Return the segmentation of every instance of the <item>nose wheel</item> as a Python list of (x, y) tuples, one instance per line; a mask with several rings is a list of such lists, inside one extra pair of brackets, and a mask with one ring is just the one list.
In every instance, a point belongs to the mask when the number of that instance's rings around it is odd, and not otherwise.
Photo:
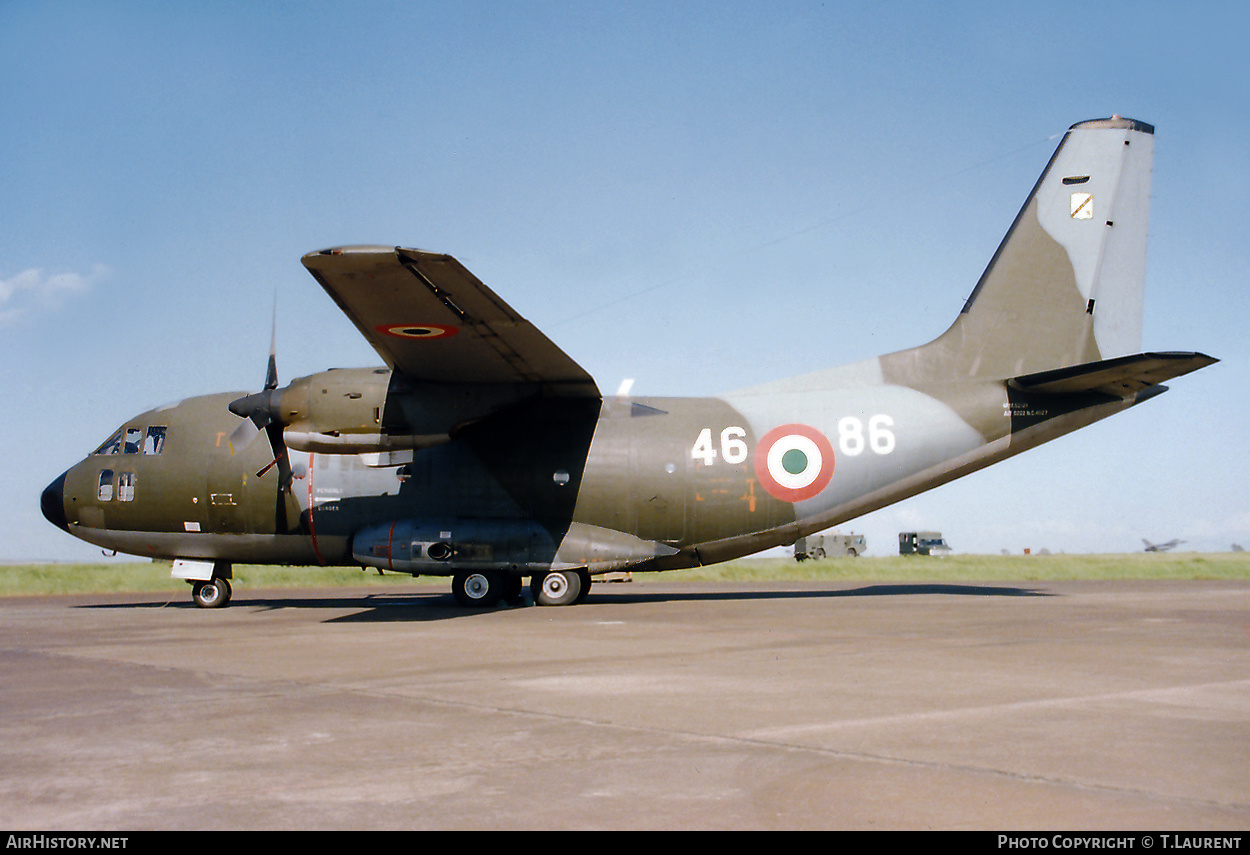
[(223, 608), (230, 602), (232, 591), (229, 581), (222, 578), (214, 578), (207, 581), (201, 581), (194, 583), (192, 590), (192, 598), (195, 605), (201, 608)]

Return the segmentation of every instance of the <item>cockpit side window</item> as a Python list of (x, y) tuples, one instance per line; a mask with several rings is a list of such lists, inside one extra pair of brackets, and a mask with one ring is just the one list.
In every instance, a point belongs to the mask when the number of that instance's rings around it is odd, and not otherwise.
[(129, 454), (138, 453), (140, 446), (142, 434), (142, 430), (138, 427), (127, 428), (125, 438), (124, 453)]
[(119, 454), (121, 451), (122, 431), (120, 428), (94, 452), (94, 454), (103, 455)]
[(117, 483), (117, 489), (118, 501), (123, 502), (133, 501), (135, 497), (136, 475), (132, 472), (123, 472), (118, 474)]
[(103, 469), (100, 474), (98, 484), (98, 497), (99, 501), (111, 501), (113, 497), (113, 471), (109, 469)]
[(148, 426), (142, 452), (146, 455), (160, 454), (163, 450), (167, 426)]

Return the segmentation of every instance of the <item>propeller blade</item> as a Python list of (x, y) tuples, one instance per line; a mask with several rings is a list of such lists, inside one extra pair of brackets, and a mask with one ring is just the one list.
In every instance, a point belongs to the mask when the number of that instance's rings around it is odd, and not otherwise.
[(256, 475), (261, 478), (271, 467), (278, 466), (278, 487), (275, 497), (275, 531), (288, 532), (299, 525), (299, 513), (297, 507), (294, 512), (294, 521), (292, 523), (287, 499), (292, 495), (293, 474), (289, 456), (283, 436), (283, 427), (276, 419), (265, 428), (275, 459)]
[(292, 472), (288, 452), (284, 441), (282, 425), (275, 421), (265, 428), (275, 459), (269, 466), (277, 465), (279, 485), (284, 490), (290, 488), (292, 481)]
[(257, 479), (263, 477), (275, 466), (278, 471), (278, 489), (276, 493), (275, 520), (276, 530), (286, 532), (291, 525), (287, 518), (286, 498), (292, 483), (292, 471), (283, 435), (283, 427), (279, 410), (281, 394), (276, 364), (276, 294), (275, 290), (270, 352), (263, 391), (246, 395), (230, 402), (228, 409), (243, 420), (230, 437), (230, 449), (232, 454), (247, 447), (262, 431), (266, 434), (274, 457), (271, 462), (256, 472)]
[(277, 297), (275, 289), (271, 334), (271, 345), (264, 389), (267, 391), (277, 389), (279, 384), (276, 363), (276, 301)]
[(248, 417), (244, 419), (231, 435), (228, 441), (231, 455), (246, 449), (262, 429), (254, 422), (252, 418)]

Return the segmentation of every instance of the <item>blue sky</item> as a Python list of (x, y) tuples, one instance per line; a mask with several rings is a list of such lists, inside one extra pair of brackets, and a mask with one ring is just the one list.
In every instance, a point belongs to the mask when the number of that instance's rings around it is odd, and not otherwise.
[(0, 493), (0, 560), (97, 558), (100, 552), (48, 526), (37, 509), (40, 489), (136, 412), (192, 395), (262, 384), (275, 291), (282, 380), (332, 367), (380, 362), (298, 262), (304, 252), (347, 243), (396, 244), (452, 253), (611, 389), (633, 377), (635, 395), (712, 394), (923, 343), (952, 321), (1065, 129), (1076, 121), (1119, 113), (1157, 126), (1144, 348), (1204, 351), (1222, 359), (1144, 406), (844, 527), (867, 534), (872, 553), (891, 553), (899, 529), (941, 528), (958, 551), (1134, 551), (1144, 536), (1216, 551), (1250, 539), (1247, 374), (1250, 69), (1243, 46), (1250, 10), (1236, 3), (430, 3), (32, 2), (0, 1), (0, 352), (4, 433), (11, 438)]

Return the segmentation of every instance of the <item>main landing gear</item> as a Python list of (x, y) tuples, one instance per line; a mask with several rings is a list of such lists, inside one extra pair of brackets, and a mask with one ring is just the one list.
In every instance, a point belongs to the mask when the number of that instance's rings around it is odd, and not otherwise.
[(582, 602), (588, 594), (591, 586), (591, 577), (586, 569), (580, 568), (575, 570), (555, 571), (534, 575), (531, 580), (531, 590), (535, 604), (542, 606), (564, 606)]
[[(463, 571), (453, 576), (452, 589), (455, 598), (462, 606), (470, 608), (487, 608), (504, 601), (514, 604), (521, 602), (522, 581), (520, 576), (496, 570)], [(572, 605), (584, 600), (592, 585), (590, 573), (584, 568), (537, 573), (532, 576), (530, 586), (535, 605), (548, 606)]]

